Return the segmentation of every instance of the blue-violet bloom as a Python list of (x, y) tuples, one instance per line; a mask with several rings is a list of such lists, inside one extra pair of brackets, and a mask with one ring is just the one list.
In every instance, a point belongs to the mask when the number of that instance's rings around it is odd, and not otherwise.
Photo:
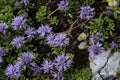
[(55, 39), (55, 34), (52, 33), (50, 34), (46, 37), (47, 44), (51, 46), (55, 44), (54, 37)]
[(8, 27), (6, 23), (0, 23), (0, 33), (5, 34), (6, 34), (6, 30)]
[(52, 30), (52, 26), (51, 28), (48, 24), (44, 25), (41, 25), (38, 29), (37, 31), (38, 33), (41, 37), (45, 37), (49, 32), (50, 34)]
[(10, 64), (6, 69), (5, 71), (6, 75), (7, 75), (11, 78), (13, 78), (17, 79), (21, 76), (21, 72), (20, 67), (21, 66), (15, 65)]
[(68, 67), (69, 68), (71, 64), (71, 62), (70, 58), (68, 54), (63, 53), (63, 54), (56, 57), (54, 61), (54, 64), (56, 68), (59, 72), (64, 71), (66, 71)]
[(31, 63), (32, 67), (32, 69), (34, 72), (34, 74), (39, 74), (41, 71), (41, 67), (39, 66), (35, 63)]
[(30, 0), (22, 0), (21, 3), (23, 3), (26, 7), (28, 5), (29, 1)]
[(55, 44), (56, 46), (60, 46), (60, 47), (68, 45), (69, 41), (69, 37), (68, 39), (66, 34), (58, 33), (57, 35), (56, 33), (55, 40), (54, 38)]
[(91, 6), (86, 5), (88, 6), (81, 7), (81, 9), (79, 17), (82, 19), (87, 19), (88, 20), (94, 17), (94, 10), (96, 9), (89, 7)]
[(17, 49), (22, 48), (20, 47), (24, 44), (23, 43), (27, 42), (25, 41), (25, 37), (21, 36), (17, 36), (12, 40), (11, 44), (17, 48)]
[(88, 48), (89, 53), (90, 57), (95, 58), (102, 53), (104, 52), (102, 51), (105, 51), (104, 47), (102, 47), (102, 44), (98, 42), (99, 43), (93, 44), (91, 44)]
[(53, 69), (53, 62), (51, 61), (45, 60), (43, 64), (41, 65), (42, 67), (40, 68), (44, 71), (44, 75), (46, 73), (50, 73)]
[(68, 9), (69, 1), (67, 0), (61, 0), (58, 5), (59, 8), (65, 11), (69, 10)]
[(93, 44), (99, 42), (103, 42), (104, 40), (101, 36), (99, 32), (95, 33), (97, 34), (92, 34), (89, 39), (89, 41)]
[(59, 80), (64, 80), (63, 71), (59, 72), (61, 71), (54, 72), (53, 70), (52, 75), (53, 77), (58, 79)]
[(12, 24), (12, 28), (15, 30), (20, 30), (25, 27), (26, 23), (26, 19), (22, 16), (16, 16), (13, 20)]
[(31, 64), (33, 59), (34, 59), (34, 57), (33, 53), (29, 52), (23, 52), (22, 55), (22, 57), (18, 57), (18, 59), (19, 61), (17, 62), (20, 62), (24, 69), (25, 70), (27, 65), (30, 65)]
[(112, 48), (118, 48), (118, 44), (114, 41), (112, 41)]
[(7, 54), (5, 53), (9, 50), (5, 49), (3, 49), (0, 45), (0, 64), (3, 60), (3, 58), (1, 58)]
[(27, 31), (26, 29), (25, 33), (27, 36), (27, 38), (32, 38), (30, 39), (34, 38), (34, 37), (36, 33), (36, 32), (35, 28), (27, 28)]

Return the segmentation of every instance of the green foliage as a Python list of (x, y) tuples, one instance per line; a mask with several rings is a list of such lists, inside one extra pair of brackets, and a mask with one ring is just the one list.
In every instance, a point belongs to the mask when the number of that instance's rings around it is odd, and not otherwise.
[(68, 12), (73, 13), (75, 12), (73, 11), (79, 11), (77, 10), (81, 7), (80, 6), (78, 1), (70, 1), (69, 8)]
[(91, 5), (96, 1), (94, 0), (79, 0), (82, 5), (87, 5), (87, 4)]
[(1, 67), (0, 72), (0, 80), (8, 80), (8, 78), (4, 73), (3, 69)]
[(59, 21), (57, 18), (57, 16), (53, 17), (48, 18), (51, 25), (58, 25)]
[(76, 80), (90, 80), (91, 76), (92, 76), (92, 74), (89, 70), (85, 69), (83, 69), (81, 70), (75, 73), (77, 74), (75, 74)]
[(90, 34), (96, 34), (94, 33), (100, 32), (102, 37), (105, 39), (109, 39), (108, 38), (113, 36), (114, 27), (115, 25), (113, 21), (114, 20), (109, 19), (111, 18), (105, 17), (103, 19), (101, 14), (100, 17), (96, 19), (91, 20), (86, 28), (88, 28), (90, 30)]
[(68, 71), (66, 74), (66, 78), (65, 76), (66, 80), (90, 80), (92, 76), (92, 72), (91, 71), (87, 69), (83, 69), (79, 70), (75, 69), (75, 71), (71, 70), (72, 74), (71, 75)]
[(120, 19), (120, 8), (118, 7), (112, 8), (114, 7), (107, 7), (107, 9), (111, 10), (113, 13), (114, 18), (116, 19)]
[(11, 23), (13, 17), (13, 13), (11, 12), (13, 12), (13, 8), (9, 5), (6, 6), (2, 9), (0, 11), (1, 15), (0, 13), (0, 22), (8, 22), (8, 24), (12, 24)]
[(49, 77), (48, 78), (49, 75), (38, 74), (37, 77), (36, 77), (31, 80), (57, 80)]
[(46, 18), (46, 16), (48, 12), (47, 13), (47, 8), (45, 6), (41, 6), (41, 7), (36, 14), (36, 17), (37, 21), (41, 22), (45, 22), (44, 21)]
[(60, 47), (54, 47), (50, 48), (52, 49), (52, 54), (54, 54), (58, 55), (63, 53), (64, 51), (65, 53), (65, 48), (63, 47), (64, 48)]
[(0, 0), (0, 6), (10, 5), (14, 3), (16, 1), (14, 0)]

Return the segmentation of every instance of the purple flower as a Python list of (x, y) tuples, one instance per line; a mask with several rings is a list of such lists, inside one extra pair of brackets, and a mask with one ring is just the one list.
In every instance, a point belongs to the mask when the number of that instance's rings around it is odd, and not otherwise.
[(6, 72), (6, 76), (7, 74), (10, 78), (14, 78), (18, 79), (21, 75), (20, 66), (16, 65), (15, 65), (10, 64), (6, 69), (5, 74)]
[(69, 10), (68, 9), (69, 1), (67, 0), (61, 0), (58, 5), (59, 7), (60, 8), (64, 10), (65, 11)]
[(57, 56), (54, 61), (54, 64), (57, 69), (57, 70), (61, 72), (62, 71), (66, 71), (66, 69), (70, 67), (71, 63), (70, 58), (68, 54), (64, 54)]
[(30, 0), (23, 0), (19, 1), (16, 1), (14, 5), (17, 7), (22, 5), (23, 3), (26, 7), (28, 5), (29, 1)]
[(63, 72), (61, 71), (62, 72), (58, 71), (60, 72), (52, 72), (52, 76), (55, 78), (57, 78), (59, 80), (64, 80)]
[(66, 34), (58, 33), (55, 37), (54, 42), (55, 40), (55, 45), (58, 46), (63, 47), (61, 46), (66, 46), (69, 42), (69, 37), (68, 39)]
[(34, 58), (34, 57), (33, 53), (29, 52), (23, 52), (22, 55), (22, 57), (18, 57), (18, 59), (22, 66), (23, 65), (26, 69), (26, 65), (30, 65), (32, 61)]
[(70, 58), (68, 54), (63, 53), (63, 54), (56, 57), (54, 61), (54, 65), (56, 69), (55, 70), (57, 71), (53, 71), (51, 72), (53, 77), (58, 79), (59, 80), (64, 80), (63, 71), (66, 71), (68, 67), (69, 68), (71, 64)]
[(15, 30), (19, 30), (25, 27), (25, 25), (26, 19), (22, 16), (16, 16), (13, 20), (12, 24), (12, 28)]
[(101, 42), (99, 41), (103, 42), (104, 41), (103, 37), (102, 39), (100, 33), (95, 33), (97, 34), (92, 34), (89, 39), (92, 44), (94, 43)]
[(114, 13), (113, 12), (109, 10), (107, 10), (103, 12), (105, 15), (110, 16)]
[(27, 37), (32, 39), (33, 38), (34, 38), (35, 33), (36, 35), (36, 30), (33, 28), (27, 28), (27, 31), (26, 29), (25, 33), (27, 36)]
[(102, 48), (102, 44), (100, 44), (99, 42), (95, 44), (92, 44), (88, 47), (89, 55), (94, 58), (98, 56), (100, 54), (105, 50), (103, 46)]
[(51, 46), (55, 44), (54, 37), (55, 39), (55, 34), (52, 33), (46, 37), (47, 44)]
[(3, 49), (0, 45), (0, 63), (3, 61), (2, 56), (5, 56), (7, 51), (9, 50), (5, 49)]
[(47, 44), (51, 45), (50, 46), (54, 45), (55, 46), (61, 46), (59, 47), (66, 46), (69, 42), (69, 37), (68, 39), (66, 34), (58, 33), (59, 34), (54, 35), (56, 34), (52, 34), (48, 35), (46, 41), (47, 39)]
[(112, 41), (112, 48), (118, 48), (118, 44), (114, 41)]
[(41, 71), (41, 67), (40, 67), (35, 63), (31, 63), (32, 67), (33, 65), (32, 69), (34, 72), (34, 74), (39, 74)]
[(47, 73), (51, 72), (53, 69), (53, 62), (51, 61), (45, 60), (43, 64), (41, 65), (42, 67), (41, 68), (44, 72), (44, 74)]
[(41, 25), (41, 27), (39, 27), (37, 31), (40, 36), (44, 37), (53, 30), (52, 29), (48, 24), (45, 25)]
[(21, 36), (19, 36), (15, 37), (12, 41), (11, 44), (17, 48), (18, 50), (23, 44), (24, 42), (25, 44), (25, 37)]
[(30, 0), (22, 0), (21, 3), (23, 3), (26, 7), (28, 5), (29, 1)]
[(6, 34), (6, 30), (8, 27), (6, 23), (0, 23), (0, 33), (5, 34)]
[(94, 17), (94, 10), (96, 9), (89, 7), (91, 6), (86, 5), (88, 6), (81, 7), (81, 9), (79, 17), (82, 19), (88, 19), (89, 21), (89, 19)]
[(14, 4), (15, 7), (21, 6), (23, 3), (24, 2), (20, 2), (16, 1)]

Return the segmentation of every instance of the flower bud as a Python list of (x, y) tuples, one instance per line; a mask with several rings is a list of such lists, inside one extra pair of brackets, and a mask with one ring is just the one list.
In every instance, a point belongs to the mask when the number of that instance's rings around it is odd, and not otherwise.
[(87, 34), (83, 32), (84, 33), (79, 34), (79, 36), (77, 38), (78, 41), (82, 41), (87, 39)]
[(116, 1), (118, 0), (107, 0), (109, 6), (112, 7), (116, 7), (120, 4)]

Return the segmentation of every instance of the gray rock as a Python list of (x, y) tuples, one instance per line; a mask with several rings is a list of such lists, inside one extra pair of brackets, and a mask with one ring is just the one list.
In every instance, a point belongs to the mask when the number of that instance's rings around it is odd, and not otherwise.
[(78, 46), (79, 49), (83, 49), (87, 48), (87, 42), (85, 41), (83, 42), (81, 42)]
[(104, 52), (97, 57), (98, 58), (93, 59), (89, 57), (90, 63), (90, 67), (92, 71), (93, 75), (93, 76), (92, 80), (117, 80), (116, 77), (117, 70), (118, 72), (120, 69), (120, 52), (111, 53), (111, 49), (109, 49), (109, 50)]

